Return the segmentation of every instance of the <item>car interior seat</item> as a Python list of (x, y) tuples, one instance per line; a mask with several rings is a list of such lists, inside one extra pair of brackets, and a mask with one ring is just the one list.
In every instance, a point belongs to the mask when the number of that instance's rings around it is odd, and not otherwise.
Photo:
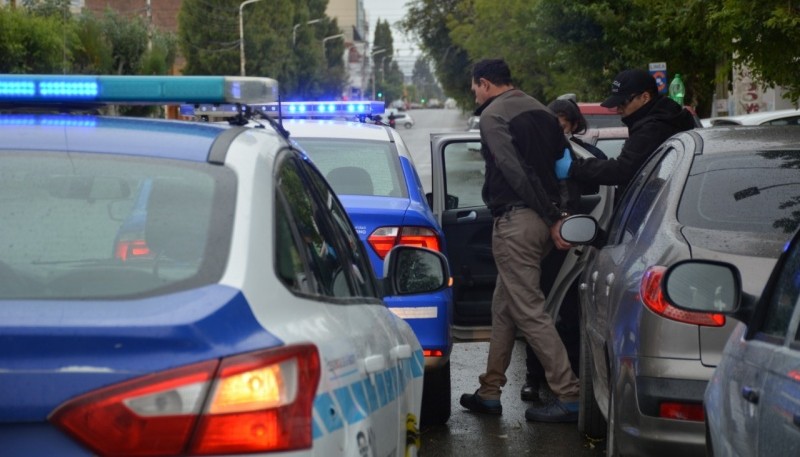
[(155, 180), (148, 200), (145, 230), (145, 238), (148, 248), (160, 259), (167, 259), (177, 262), (188, 262), (197, 261), (202, 258), (205, 248), (212, 200), (211, 191), (183, 181), (162, 179)]
[(327, 173), (326, 178), (337, 194), (350, 195), (374, 195), (374, 187), (370, 176), (364, 169), (353, 166), (334, 168)]

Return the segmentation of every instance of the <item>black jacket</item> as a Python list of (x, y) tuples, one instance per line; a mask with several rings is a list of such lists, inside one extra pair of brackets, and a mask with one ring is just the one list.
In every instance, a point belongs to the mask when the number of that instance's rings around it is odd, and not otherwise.
[(562, 199), (559, 188), (559, 183), (555, 175), (555, 161), (560, 158), (568, 144), (556, 117), (540, 102), (517, 89), (512, 89), (486, 101), (475, 113), (481, 116), (480, 125), (482, 152), (486, 165), (485, 179), (482, 191), (483, 200), (494, 214), (507, 205), (524, 204), (534, 210), (550, 226), (561, 217), (559, 205)]
[(661, 96), (652, 100), (632, 114), (622, 119), (629, 129), (629, 138), (625, 143), (620, 154), (616, 159), (598, 160), (590, 158), (574, 160), (569, 172), (569, 177), (583, 183), (590, 184), (627, 186), (639, 168), (654, 151), (666, 140), (674, 134), (694, 128), (695, 123), (693, 115), (669, 98)]

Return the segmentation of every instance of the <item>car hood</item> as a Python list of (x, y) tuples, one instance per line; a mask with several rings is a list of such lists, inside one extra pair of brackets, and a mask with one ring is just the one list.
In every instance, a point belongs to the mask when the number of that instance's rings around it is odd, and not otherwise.
[(226, 286), (215, 285), (189, 291), (136, 300), (78, 301), (4, 301), (0, 307), (0, 403), (0, 423), (44, 421), (55, 408), (69, 399), (102, 387), (143, 375), (193, 363), (284, 344), (281, 340), (266, 332), (257, 322), (243, 294), (237, 290)]
[[(708, 230), (684, 227), (682, 231), (683, 235), (691, 247), (692, 258), (723, 261), (735, 265), (741, 273), (743, 291), (754, 296), (760, 296), (787, 239), (777, 235)], [(700, 327), (700, 351), (702, 363), (707, 366), (717, 366), (721, 358), (723, 349), (731, 332), (738, 322), (729, 317), (725, 326), (720, 328)]]

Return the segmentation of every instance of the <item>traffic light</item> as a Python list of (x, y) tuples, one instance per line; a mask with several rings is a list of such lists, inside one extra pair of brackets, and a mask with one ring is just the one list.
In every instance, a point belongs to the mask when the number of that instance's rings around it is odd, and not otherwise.
[(378, 92), (377, 95), (378, 99), (382, 99), (383, 95), (382, 96), (382, 92)]
[(422, 98), (421, 101), (422, 104), (424, 104), (426, 100), (424, 99), (426, 98)]

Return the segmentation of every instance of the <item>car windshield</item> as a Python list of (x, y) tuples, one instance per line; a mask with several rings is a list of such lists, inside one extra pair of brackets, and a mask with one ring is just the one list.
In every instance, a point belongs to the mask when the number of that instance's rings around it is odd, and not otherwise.
[(0, 155), (0, 275), (0, 299), (78, 299), (131, 297), (191, 288), (218, 280), (227, 258), (232, 217), (217, 217), (222, 213), (229, 214), (234, 202), (235, 177), (232, 171), (203, 163), (94, 154), (33, 152), (7, 153)]
[(336, 193), (340, 195), (362, 195), (406, 198), (408, 195), (399, 160), (392, 144), (388, 141), (340, 140), (325, 138), (297, 138), (298, 142), (311, 158), (317, 167), (326, 178)]
[(800, 223), (797, 210), (800, 199), (800, 180), (798, 172), (800, 165), (800, 150), (787, 150), (740, 153), (725, 153), (696, 156), (680, 204), (678, 215), (680, 222), (686, 225), (701, 228), (786, 235), (794, 232)]

